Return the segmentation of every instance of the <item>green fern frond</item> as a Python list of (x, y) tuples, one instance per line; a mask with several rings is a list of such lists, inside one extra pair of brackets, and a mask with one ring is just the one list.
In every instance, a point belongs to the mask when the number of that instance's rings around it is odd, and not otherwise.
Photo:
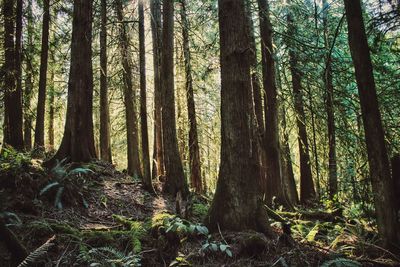
[(52, 242), (55, 238), (55, 236), (54, 236), (49, 239), (41, 246), (34, 251), (30, 253), (24, 261), (17, 266), (20, 267), (28, 267), (33, 265), (37, 263), (39, 259), (41, 259), (48, 251), (53, 244)]
[(358, 267), (362, 266), (359, 262), (344, 258), (338, 258), (324, 262), (321, 266), (322, 267)]

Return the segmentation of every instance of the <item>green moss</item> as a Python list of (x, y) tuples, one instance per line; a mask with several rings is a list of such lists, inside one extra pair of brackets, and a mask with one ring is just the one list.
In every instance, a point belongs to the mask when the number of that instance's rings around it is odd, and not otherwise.
[(146, 228), (146, 224), (143, 222), (131, 220), (123, 216), (117, 215), (113, 215), (113, 218), (120, 223), (126, 228), (131, 240), (132, 250), (133, 248), (134, 253), (138, 253), (141, 252), (142, 247), (141, 240), (146, 234), (147, 233)]
[(207, 205), (199, 203), (194, 203), (192, 209), (193, 216), (194, 216), (202, 220), (207, 216), (208, 211), (209, 207)]
[(168, 213), (164, 212), (160, 213), (154, 214), (150, 221), (148, 222), (151, 229), (158, 228), (164, 225), (165, 218), (166, 219), (172, 219), (174, 216)]

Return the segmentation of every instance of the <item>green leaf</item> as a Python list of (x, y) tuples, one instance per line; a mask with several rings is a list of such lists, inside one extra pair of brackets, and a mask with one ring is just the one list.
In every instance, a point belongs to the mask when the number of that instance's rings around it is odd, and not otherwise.
[(55, 199), (55, 203), (54, 203), (56, 208), (61, 209), (63, 208), (62, 201), (61, 203), (62, 198), (63, 190), (64, 192), (64, 187), (60, 187), (57, 192), (56, 195)]
[(312, 229), (307, 235), (306, 237), (307, 241), (312, 242), (315, 240), (315, 236), (316, 236), (319, 230), (319, 224), (316, 224)]
[(225, 253), (230, 257), (234, 256), (233, 255), (230, 249), (226, 249)]
[(213, 243), (211, 245), (211, 249), (216, 252), (218, 251), (218, 247), (217, 244)]
[(52, 188), (57, 186), (60, 185), (59, 182), (53, 182), (47, 185), (40, 191), (39, 195), (41, 196)]
[(220, 245), (220, 249), (223, 253), (228, 247), (228, 246), (223, 244)]

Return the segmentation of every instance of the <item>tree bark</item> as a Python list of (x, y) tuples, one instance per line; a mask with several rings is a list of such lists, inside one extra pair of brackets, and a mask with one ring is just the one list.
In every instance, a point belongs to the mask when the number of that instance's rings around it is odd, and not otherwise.
[(257, 197), (259, 176), (258, 163), (253, 161), (256, 150), (252, 148), (251, 117), (249, 106), (251, 100), (251, 86), (250, 61), (251, 53), (249, 49), (250, 41), (245, 2), (244, 0), (219, 0), (220, 57), (221, 67), (221, 163), (216, 192), (205, 223), (211, 231), (217, 231), (218, 229), (238, 231), (249, 229), (268, 232), (269, 225), (260, 223)]
[(264, 107), (265, 113), (265, 124), (264, 147), (266, 155), (267, 187), (266, 189), (267, 203), (272, 203), (273, 196), (276, 198), (276, 202), (289, 208), (290, 205), (285, 195), (281, 173), (280, 150), (279, 144), (278, 105), (277, 97), (278, 93), (275, 77), (275, 64), (273, 56), (272, 27), (269, 17), (269, 5), (267, 0), (258, 0), (260, 21), (262, 56), (263, 83), (265, 94), (265, 103)]
[(201, 168), (199, 145), (197, 127), (196, 113), (194, 96), (193, 85), (192, 71), (191, 58), (190, 48), (189, 33), (189, 22), (187, 18), (186, 7), (186, 0), (181, 0), (181, 15), (182, 25), (183, 47), (185, 69), (186, 83), (185, 82), (187, 105), (188, 109), (189, 129), (189, 146), (190, 168), (190, 178), (191, 184), (197, 193), (201, 193), (203, 192)]
[(49, 35), (50, 13), (50, 0), (44, 0), (43, 5), (43, 22), (42, 29), (41, 52), (40, 66), (39, 85), (38, 101), (37, 110), (35, 130), (35, 140), (34, 145), (36, 149), (39, 149), (39, 151), (44, 151), (44, 147), (45, 117), (46, 89), (47, 81), (48, 57), (49, 43)]
[(68, 87), (68, 98), (66, 120), (64, 132), (60, 147), (54, 157), (45, 164), (48, 167), (53, 165), (58, 160), (62, 160), (66, 157), (69, 162), (88, 162), (97, 157), (95, 149), (94, 140), (92, 111), (93, 107), (93, 81), (92, 58), (92, 51), (91, 47), (92, 41), (92, 14), (93, 0), (74, 0), (71, 51), (71, 59), (69, 80)]
[(151, 192), (155, 192), (152, 183), (150, 168), (149, 143), (148, 136), (147, 110), (147, 105), (146, 82), (146, 77), (145, 38), (144, 12), (143, 4), (143, 0), (138, 0), (139, 18), (139, 24), (140, 62), (140, 104), (141, 126), (142, 163), (143, 165), (143, 184), (146, 189)]
[[(48, 137), (48, 147), (49, 151), (53, 151), (54, 150), (55, 142), (55, 131), (54, 127), (55, 117), (55, 93), (56, 95), (55, 89), (54, 78), (55, 74), (54, 72), (54, 68), (53, 66), (50, 70), (50, 83), (48, 87), (48, 105), (49, 109), (48, 116), (48, 127), (47, 131)], [(55, 62), (54, 55), (54, 54), (54, 50), (50, 52), (50, 59), (54, 67)]]
[(187, 197), (189, 191), (186, 179), (184, 175), (182, 163), (179, 153), (176, 128), (175, 103), (174, 80), (174, 0), (163, 0), (163, 19), (162, 42), (162, 55), (161, 78), (162, 84), (161, 88), (162, 111), (162, 121), (164, 158), (166, 178), (163, 189), (163, 191), (175, 196), (180, 190), (183, 198)]
[(335, 127), (334, 104), (334, 88), (333, 84), (332, 63), (332, 59), (330, 51), (329, 33), (328, 16), (329, 4), (328, 6), (327, 0), (323, 0), (323, 16), (324, 38), (326, 52), (325, 61), (325, 66), (324, 81), (326, 92), (326, 102), (327, 118), (328, 128), (329, 158), (329, 164), (328, 168), (329, 172), (329, 177), (328, 181), (329, 187), (329, 196), (332, 201), (338, 192), (337, 170), (336, 157), (336, 134)]
[(161, 71), (161, 52), (162, 42), (161, 37), (162, 33), (161, 28), (161, 4), (160, 0), (153, 0), (150, 2), (151, 16), (152, 41), (153, 45), (153, 56), (154, 78), (154, 144), (153, 159), (152, 178), (154, 179), (157, 177), (163, 176), (165, 172), (164, 164), (163, 149), (162, 127), (161, 116)]
[[(315, 193), (314, 184), (311, 171), (311, 162), (309, 154), (309, 146), (307, 137), (307, 133), (305, 121), (305, 115), (303, 99), (303, 90), (301, 82), (303, 75), (299, 67), (298, 62), (299, 60), (294, 49), (293, 43), (289, 41), (289, 61), (292, 78), (292, 82), (294, 101), (294, 105), (297, 117), (298, 138), (300, 161), (300, 203), (305, 204), (312, 202), (315, 198)], [(293, 17), (289, 10), (287, 15), (288, 29), (287, 36), (296, 36), (296, 29)]]
[[(17, 83), (16, 74), (18, 74), (16, 57), (20, 57), (20, 52), (16, 51), (18, 48), (14, 40), (15, 36), (14, 0), (4, 0), (3, 3), (4, 31), (4, 74), (4, 124), (3, 128), (4, 134), (4, 144), (12, 147), (18, 150), (23, 150), (24, 146), (23, 135), (22, 89), (17, 87)], [(19, 11), (18, 18), (22, 19), (22, 1), (20, 4), (21, 9)], [(22, 21), (18, 24), (22, 28)]]
[(128, 174), (137, 177), (142, 177), (142, 174), (140, 166), (139, 147), (139, 143), (138, 139), (139, 135), (138, 130), (135, 95), (132, 78), (132, 69), (129, 48), (129, 39), (127, 30), (123, 16), (123, 7), (122, 0), (116, 0), (115, 5), (119, 26), (119, 45), (123, 69), (124, 93), (124, 98), (126, 113), (127, 150), (128, 168)]
[(389, 161), (385, 143), (384, 134), (378, 102), (372, 65), (362, 13), (361, 4), (360, 0), (344, 0), (348, 27), (348, 38), (351, 54), (353, 61), (360, 100), (361, 109), (366, 141), (371, 180), (372, 184), (377, 220), (378, 230), (383, 240), (384, 246), (389, 248), (393, 248), (400, 243), (399, 225), (395, 208), (395, 199), (390, 171)]
[(107, 0), (101, 0), (101, 15), (100, 38), (100, 157), (103, 161), (112, 162), (112, 158), (110, 136), (110, 125), (109, 106), (108, 97), (107, 66)]

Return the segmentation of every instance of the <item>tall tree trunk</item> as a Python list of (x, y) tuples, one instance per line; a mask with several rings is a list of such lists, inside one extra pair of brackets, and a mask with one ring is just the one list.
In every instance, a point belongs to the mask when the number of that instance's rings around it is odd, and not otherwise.
[(47, 131), (48, 137), (48, 148), (49, 152), (54, 150), (55, 142), (55, 130), (54, 126), (55, 118), (55, 93), (56, 95), (54, 79), (55, 74), (54, 69), (55, 64), (56, 64), (54, 56), (54, 50), (53, 50), (51, 51), (50, 52), (50, 58), (52, 66), (50, 69), (50, 82), (48, 88), (48, 105), (49, 109), (48, 116), (48, 127)]
[(163, 0), (163, 19), (162, 42), (162, 55), (161, 78), (162, 84), (161, 88), (162, 111), (162, 120), (164, 159), (165, 165), (166, 179), (163, 190), (168, 193), (175, 195), (180, 191), (183, 197), (187, 196), (189, 192), (187, 182), (184, 175), (182, 163), (179, 153), (176, 127), (175, 104), (174, 79), (174, 0)]
[[(20, 99), (21, 99), (21, 103), (23, 104), (23, 100), (22, 79), (22, 43), (22, 31), (23, 25), (22, 27), (23, 19), (23, 1), (21, 0), (17, 0), (16, 3), (16, 15), (15, 46), (15, 64), (16, 86), (16, 93), (17, 91)], [(21, 104), (21, 109), (19, 112), (21, 113), (17, 116), (21, 118), (20, 124), (21, 122), (21, 128), (23, 128), (23, 107)]]
[(326, 106), (327, 114), (328, 132), (329, 154), (329, 177), (328, 181), (329, 187), (329, 196), (331, 200), (333, 200), (338, 191), (337, 171), (336, 158), (336, 138), (335, 127), (334, 104), (334, 89), (333, 85), (332, 64), (332, 59), (330, 51), (329, 33), (328, 16), (329, 5), (326, 0), (323, 0), (323, 18), (324, 36), (325, 50), (326, 48), (325, 64), (324, 81), (326, 92)]
[(348, 39), (354, 66), (359, 95), (366, 141), (371, 180), (377, 217), (378, 230), (383, 240), (386, 247), (393, 248), (400, 243), (399, 223), (394, 205), (395, 201), (393, 189), (393, 182), (391, 178), (389, 162), (384, 139), (384, 134), (378, 102), (372, 65), (362, 13), (360, 0), (344, 0), (348, 27)]
[(250, 71), (251, 67), (250, 58), (252, 53), (248, 48), (250, 44), (250, 38), (247, 23), (245, 0), (219, 0), (220, 57), (221, 67), (221, 162), (216, 191), (208, 216), (206, 223), (211, 231), (215, 231), (219, 229), (238, 231), (246, 229), (251, 229), (268, 232), (268, 225), (260, 223), (257, 195), (258, 195), (259, 167), (257, 163), (253, 161), (254, 155), (257, 151), (252, 148), (251, 116), (249, 106), (251, 100), (251, 76)]
[(284, 190), (281, 172), (280, 151), (279, 144), (278, 105), (277, 96), (278, 94), (275, 77), (275, 64), (273, 56), (272, 27), (269, 17), (269, 5), (267, 0), (258, 0), (260, 21), (262, 56), (263, 83), (265, 94), (265, 103), (264, 107), (265, 111), (265, 126), (264, 147), (266, 155), (267, 186), (266, 191), (267, 200), (270, 204), (275, 196), (277, 202), (286, 206), (290, 206), (286, 198)]
[[(298, 64), (298, 58), (294, 48), (293, 42), (289, 42), (289, 61), (292, 78), (292, 82), (294, 101), (294, 105), (297, 117), (298, 137), (300, 160), (300, 201), (303, 205), (314, 200), (315, 196), (314, 182), (313, 182), (311, 170), (311, 162), (309, 154), (309, 146), (307, 137), (307, 133), (305, 121), (305, 115), (303, 99), (302, 77), (303, 75)], [(296, 36), (296, 29), (293, 17), (290, 11), (288, 10), (287, 18), (288, 26), (288, 36)]]
[(132, 79), (132, 69), (129, 48), (129, 39), (126, 25), (125, 24), (123, 16), (123, 7), (122, 0), (116, 0), (115, 5), (117, 16), (119, 23), (119, 43), (123, 70), (124, 92), (124, 98), (126, 113), (127, 150), (128, 168), (128, 174), (137, 177), (142, 177), (140, 165), (138, 134), (138, 126), (136, 110), (135, 92), (134, 91)]
[(153, 159), (152, 178), (155, 179), (156, 177), (163, 176), (165, 171), (164, 167), (163, 148), (162, 130), (161, 113), (161, 79), (160, 75), (161, 67), (161, 49), (162, 45), (161, 36), (161, 4), (160, 0), (151, 0), (150, 4), (151, 14), (152, 44), (153, 42), (153, 56), (154, 78), (154, 144)]
[(50, 161), (46, 162), (46, 166), (53, 166), (56, 160), (61, 160), (66, 158), (71, 162), (88, 162), (96, 157), (94, 141), (93, 124), (92, 112), (93, 106), (93, 81), (92, 58), (92, 14), (93, 0), (74, 0), (73, 22), (72, 29), (71, 56), (70, 73), (68, 87), (68, 98), (66, 120), (64, 132), (60, 147), (55, 155)]
[(139, 0), (138, 4), (139, 12), (139, 31), (140, 53), (140, 104), (141, 126), (142, 164), (143, 164), (143, 183), (145, 188), (150, 192), (154, 192), (154, 189), (152, 183), (150, 168), (149, 143), (148, 136), (147, 110), (147, 105), (146, 82), (146, 62), (145, 53), (146, 55), (145, 46), (145, 34), (144, 15), (143, 0)]
[(203, 189), (202, 180), (201, 169), (200, 156), (198, 136), (197, 128), (196, 113), (194, 96), (193, 85), (192, 71), (191, 58), (189, 36), (189, 22), (187, 18), (186, 7), (186, 0), (181, 0), (181, 13), (182, 27), (183, 43), (183, 47), (185, 70), (186, 81), (185, 85), (188, 111), (189, 126), (189, 146), (190, 168), (190, 178), (191, 184), (197, 193), (202, 193)]
[(49, 39), (50, 10), (50, 0), (44, 0), (43, 5), (44, 12), (43, 15), (41, 53), (40, 66), (39, 87), (38, 100), (36, 121), (35, 130), (35, 148), (44, 151), (44, 143), (45, 121), (45, 113), (46, 93), (47, 75), (48, 61)]
[(107, 0), (101, 0), (101, 17), (100, 40), (100, 157), (103, 161), (112, 162), (112, 158), (110, 136), (110, 126), (109, 105), (108, 98), (107, 67)]
[(34, 51), (33, 40), (33, 25), (32, 0), (28, 0), (27, 11), (27, 39), (25, 61), (26, 66), (25, 85), (25, 89), (23, 98), (24, 112), (24, 148), (28, 151), (32, 149), (32, 133), (31, 135), (32, 127), (31, 100), (33, 92), (33, 55)]
[[(17, 87), (16, 73), (18, 73), (16, 68), (17, 62), (16, 57), (20, 57), (20, 53), (16, 51), (17, 46), (14, 41), (15, 33), (14, 1), (10, 0), (4, 0), (3, 3), (4, 31), (4, 74), (4, 124), (3, 128), (4, 134), (4, 144), (8, 145), (18, 150), (23, 150), (24, 146), (23, 137), (23, 123), (22, 100), (22, 89)], [(22, 10), (20, 10), (20, 14), (17, 14), (17, 17), (22, 19)], [(22, 27), (22, 22), (20, 22), (18, 26)], [(20, 4), (22, 9), (22, 1)]]

